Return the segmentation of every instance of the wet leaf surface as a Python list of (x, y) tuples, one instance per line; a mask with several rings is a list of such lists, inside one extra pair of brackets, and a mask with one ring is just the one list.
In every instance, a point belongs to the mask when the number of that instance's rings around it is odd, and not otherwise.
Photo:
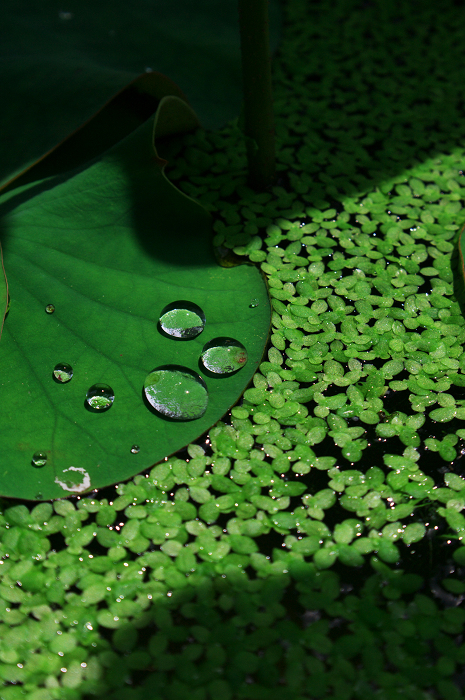
[[(217, 265), (211, 248), (211, 216), (193, 200), (182, 194), (167, 180), (153, 146), (154, 123), (163, 121), (163, 105), (194, 120), (191, 112), (178, 98), (167, 98), (154, 117), (85, 168), (21, 186), (4, 194), (0, 203), (2, 211), (1, 235), (12, 301), (0, 348), (3, 371), (0, 395), (3, 411), (0, 441), (0, 494), (11, 497), (50, 499), (105, 486), (129, 478), (191, 442), (222, 417), (244, 391), (261, 359), (269, 331), (270, 309), (265, 284), (258, 270), (250, 264), (226, 269)], [(179, 368), (207, 388), (201, 409), (182, 411), (182, 402), (190, 398), (176, 389), (181, 411), (165, 412), (148, 400), (144, 385), (149, 374), (166, 366)], [(207, 371), (201, 360), (206, 345), (219, 338), (232, 339), (246, 348), (247, 360), (233, 373), (217, 374)], [(168, 334), (159, 321), (179, 306), (182, 320), (204, 317), (206, 322), (185, 335)], [(186, 309), (201, 309), (201, 314), (186, 315)]]

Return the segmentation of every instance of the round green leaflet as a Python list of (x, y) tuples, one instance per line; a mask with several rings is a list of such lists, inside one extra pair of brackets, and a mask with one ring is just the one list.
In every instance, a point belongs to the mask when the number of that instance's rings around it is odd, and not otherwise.
[[(217, 265), (211, 248), (211, 216), (193, 200), (180, 193), (165, 177), (153, 147), (153, 132), (158, 115), (82, 170), (12, 190), (0, 199), (2, 243), (12, 302), (0, 345), (2, 422), (0, 434), (0, 494), (6, 496), (40, 500), (81, 493), (129, 478), (196, 439), (225, 414), (243, 392), (261, 360), (269, 332), (270, 308), (264, 281), (256, 267), (248, 265), (225, 269)], [(167, 365), (181, 367), (199, 376), (206, 386), (208, 400), (205, 412), (198, 418), (179, 421), (162, 415), (146, 399), (143, 382), (154, 369)], [(233, 338), (247, 349), (248, 362), (233, 374), (216, 376), (205, 369), (200, 359), (205, 344), (219, 337)], [(167, 306), (186, 301), (202, 309), (206, 325), (197, 337), (177, 338), (163, 332), (158, 320)], [(102, 411), (85, 399), (94, 385), (107, 385), (114, 393), (114, 401)], [(72, 367), (71, 381), (57, 382), (53, 370), (59, 363)], [(33, 465), (36, 452), (47, 458)], [(55, 307), (54, 313), (46, 313), (50, 303)]]

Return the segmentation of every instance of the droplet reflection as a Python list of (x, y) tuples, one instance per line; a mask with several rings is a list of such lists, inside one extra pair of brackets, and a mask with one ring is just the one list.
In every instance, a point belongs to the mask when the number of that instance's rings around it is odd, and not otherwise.
[(35, 452), (32, 458), (32, 466), (37, 467), (35, 468), (40, 468), (45, 466), (47, 462), (47, 456), (46, 454), (39, 451)]
[(94, 411), (104, 412), (110, 408), (114, 401), (114, 393), (111, 387), (105, 384), (96, 384), (91, 386), (86, 395), (86, 403), (89, 408)]
[(199, 306), (188, 301), (179, 301), (170, 304), (163, 309), (160, 315), (159, 323), (162, 330), (165, 334), (177, 339), (188, 340), (197, 337), (203, 330), (205, 326), (205, 316), (202, 310)]
[(230, 338), (216, 338), (208, 343), (204, 348), (201, 355), (201, 360), (205, 368), (209, 371), (215, 374), (226, 375), (233, 373), (244, 367), (247, 362), (248, 356), (245, 347), (237, 340)]
[(64, 363), (58, 363), (54, 368), (53, 373), (53, 377), (56, 382), (61, 383), (67, 383), (72, 379), (73, 375), (73, 371), (72, 367), (68, 364)]
[(155, 369), (148, 375), (144, 383), (144, 392), (149, 403), (161, 414), (175, 420), (193, 420), (199, 418), (205, 413), (208, 402), (208, 392), (204, 381), (199, 375), (187, 368), (175, 365), (167, 365)]

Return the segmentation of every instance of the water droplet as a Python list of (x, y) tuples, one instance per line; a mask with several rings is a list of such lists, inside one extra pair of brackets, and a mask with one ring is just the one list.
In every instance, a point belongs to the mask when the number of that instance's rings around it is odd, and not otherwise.
[(61, 481), (57, 476), (55, 479), (55, 483), (59, 484), (65, 491), (74, 492), (80, 492), (90, 489), (91, 483), (89, 474), (82, 468), (71, 466), (67, 469), (63, 470)]
[(255, 308), (259, 306), (259, 300), (256, 298), (254, 298), (249, 305), (249, 308)]
[(37, 468), (43, 467), (46, 465), (47, 459), (47, 455), (48, 454), (38, 451), (36, 452), (35, 452), (32, 458), (32, 466), (33, 466)]
[(147, 377), (144, 383), (144, 391), (148, 401), (158, 412), (167, 417), (177, 420), (191, 420), (199, 418), (205, 413), (208, 402), (208, 392), (204, 381), (199, 375), (187, 368), (175, 365), (167, 365), (155, 369)]
[(53, 304), (47, 304), (45, 308), (45, 312), (48, 314), (53, 314), (55, 310), (55, 308)]
[(200, 307), (188, 301), (179, 301), (170, 304), (163, 309), (160, 315), (159, 323), (162, 330), (168, 336), (180, 339), (188, 340), (197, 337), (203, 330), (205, 326), (205, 315)]
[(139, 445), (133, 445), (131, 448), (131, 453), (135, 454), (139, 453), (140, 449)]
[(54, 368), (53, 373), (53, 377), (56, 382), (61, 383), (66, 383), (70, 381), (73, 376), (73, 371), (72, 367), (68, 364), (64, 363), (58, 363)]
[(201, 355), (201, 360), (205, 368), (212, 373), (224, 375), (233, 373), (245, 366), (248, 358), (246, 349), (240, 342), (230, 338), (216, 338), (205, 345)]
[(103, 384), (96, 384), (91, 386), (86, 395), (86, 403), (88, 408), (94, 411), (98, 411), (102, 412), (108, 410), (112, 405), (114, 401), (114, 393), (110, 386)]
[(43, 498), (43, 494), (40, 492), (39, 492), (35, 495), (35, 499), (38, 499), (39, 500)]

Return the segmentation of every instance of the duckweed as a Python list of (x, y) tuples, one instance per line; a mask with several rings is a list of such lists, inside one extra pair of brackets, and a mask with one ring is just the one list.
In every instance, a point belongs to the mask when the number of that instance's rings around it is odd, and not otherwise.
[[(465, 411), (465, 331), (455, 258), (456, 237), (463, 224), (463, 122), (456, 85), (462, 83), (450, 45), (462, 19), (452, 1), (431, 14), (426, 8), (326, 5), (310, 27), (303, 1), (285, 2), (284, 40), (274, 63), (278, 183), (267, 193), (255, 193), (246, 186), (244, 142), (233, 123), (214, 133), (199, 131), (184, 138), (169, 176), (213, 213), (216, 244), (259, 266), (268, 281), (273, 310), (270, 344), (251, 385), (231, 412), (196, 443), (131, 481), (91, 496), (35, 505), (4, 502), (0, 522), (0, 654), (3, 700), (104, 697), (114, 700), (205, 698), (391, 698), (462, 698), (460, 667), (465, 663), (463, 596), (465, 481), (462, 463)], [(424, 95), (411, 87), (418, 70), (412, 35), (417, 42), (431, 80)], [(431, 26), (421, 39), (411, 27)], [(439, 109), (436, 127), (428, 124)]]

